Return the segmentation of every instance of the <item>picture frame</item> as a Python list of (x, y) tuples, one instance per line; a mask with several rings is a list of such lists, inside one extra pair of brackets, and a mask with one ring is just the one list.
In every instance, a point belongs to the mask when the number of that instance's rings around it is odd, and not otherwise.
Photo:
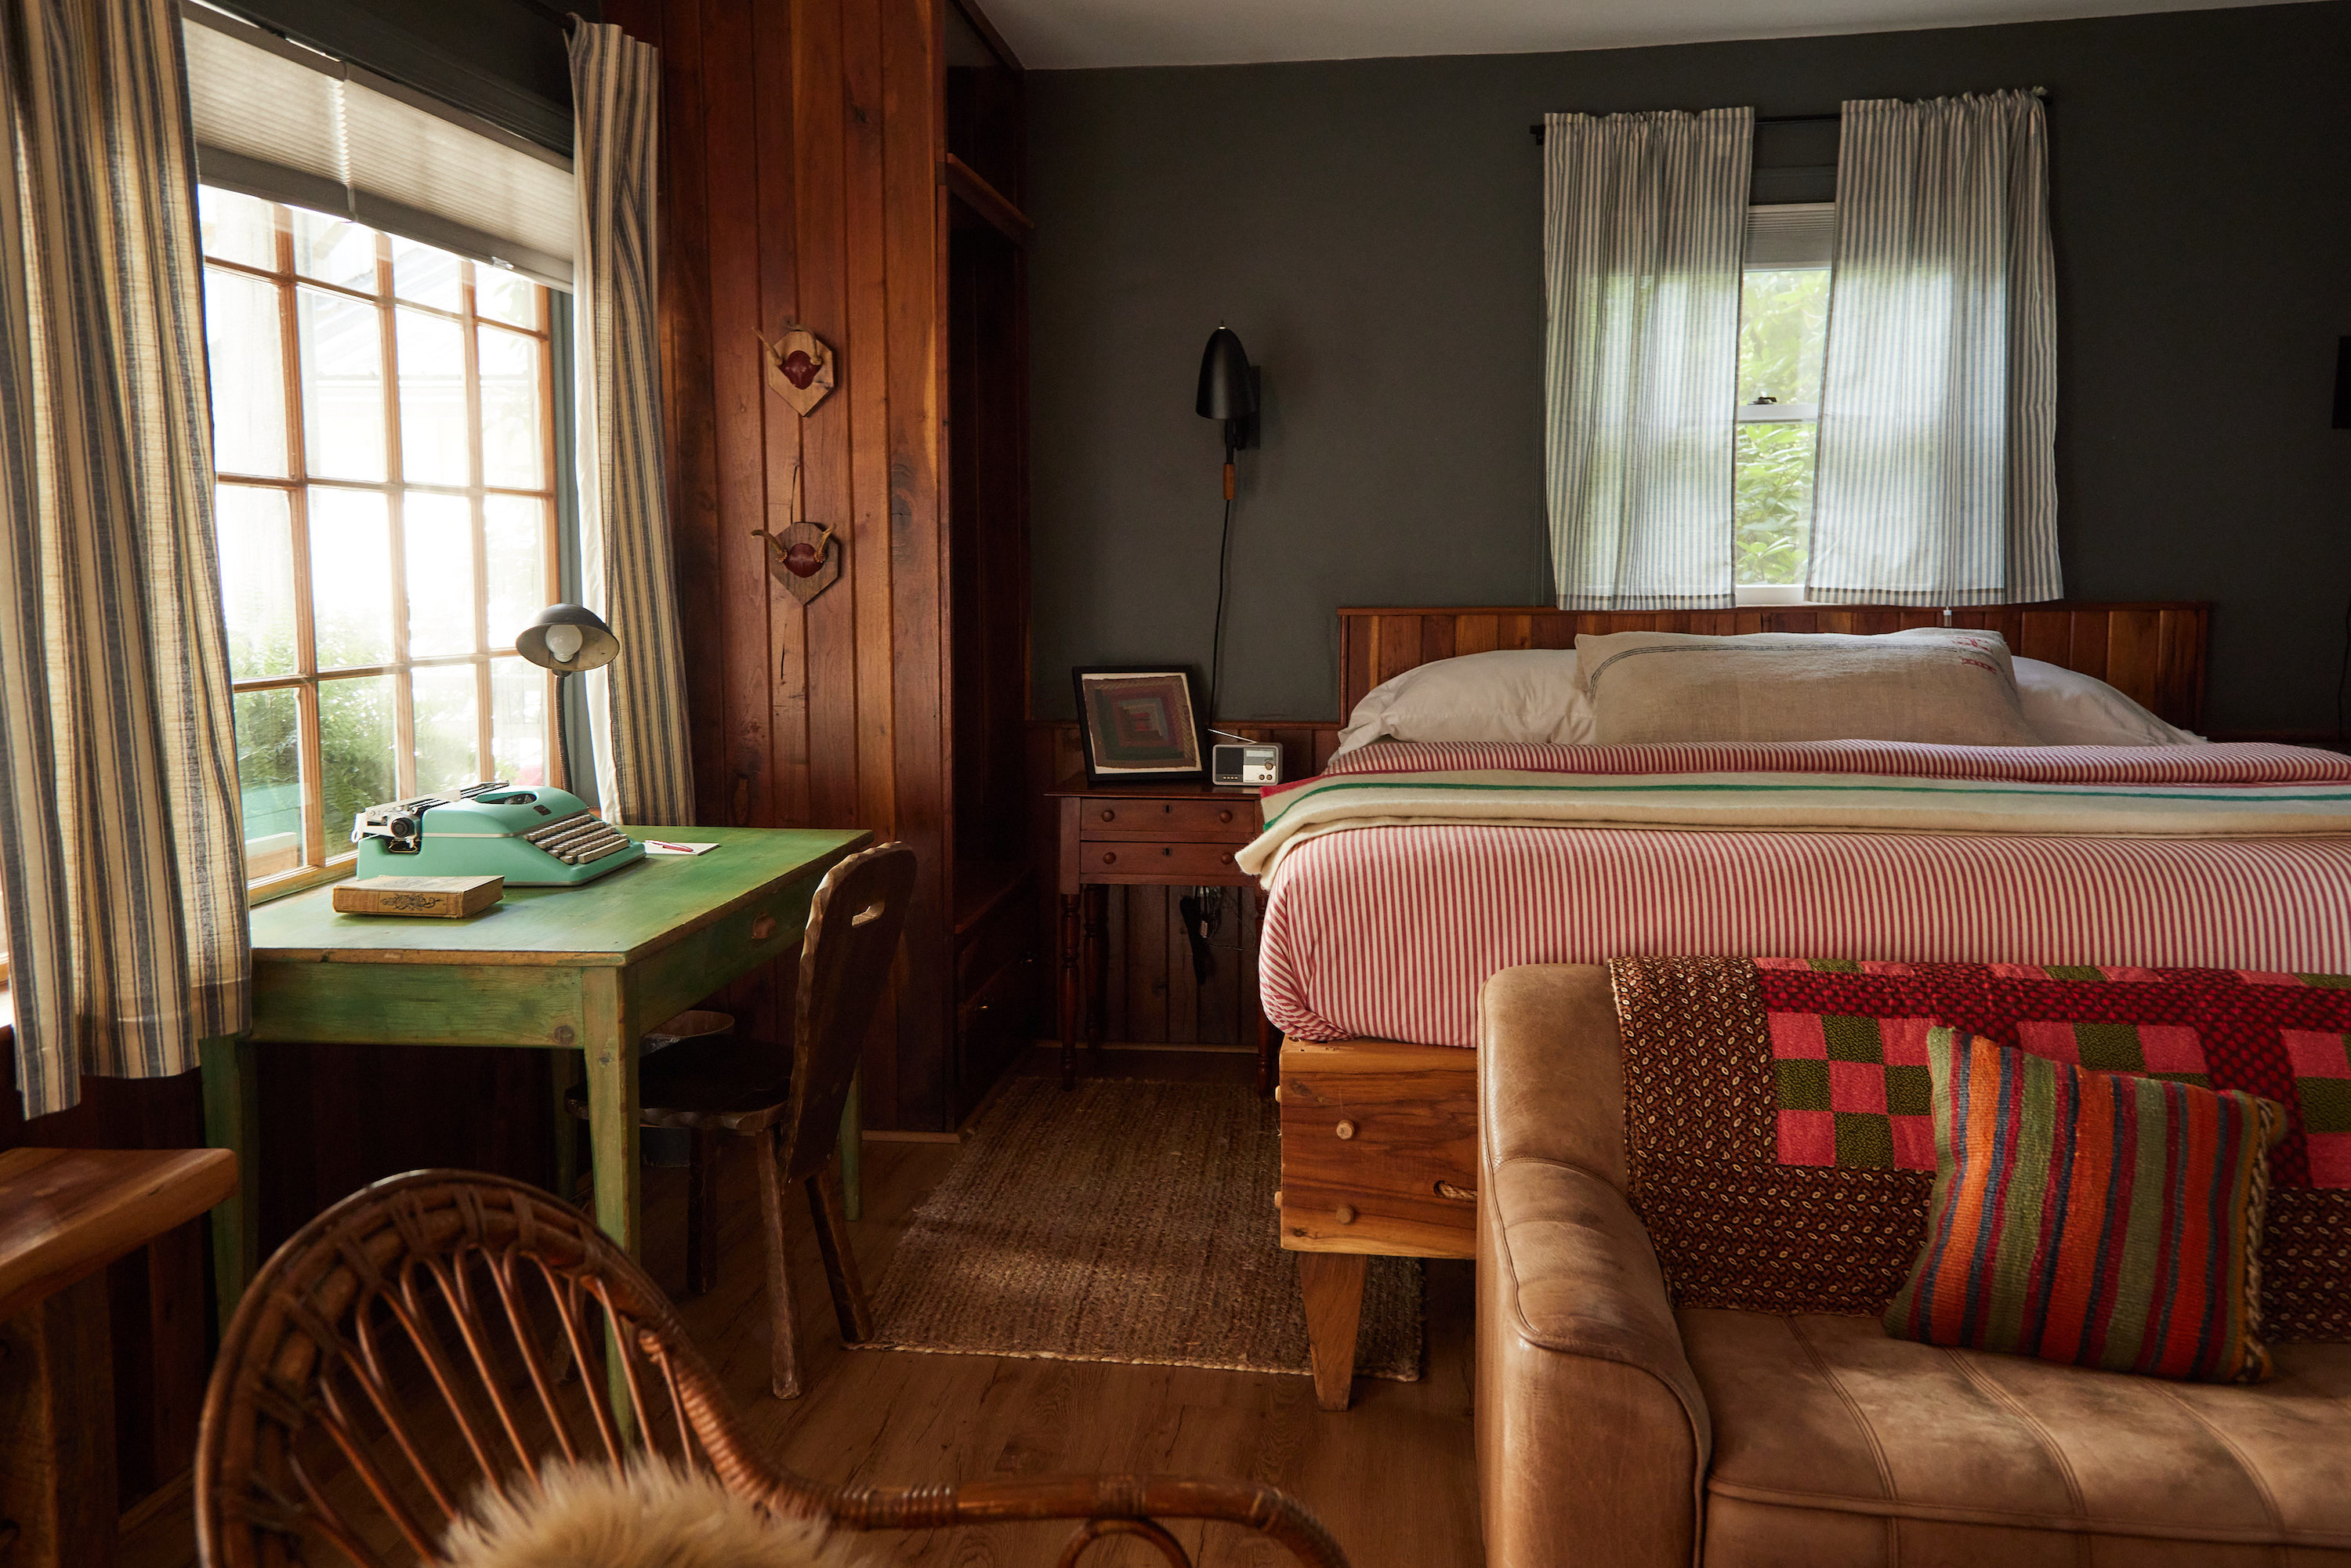
[(1194, 701), (1191, 671), (1182, 665), (1163, 664), (1112, 666), (1079, 666), (1072, 669), (1081, 731), (1081, 747), (1089, 784), (1201, 781), (1207, 776), (1202, 734)]

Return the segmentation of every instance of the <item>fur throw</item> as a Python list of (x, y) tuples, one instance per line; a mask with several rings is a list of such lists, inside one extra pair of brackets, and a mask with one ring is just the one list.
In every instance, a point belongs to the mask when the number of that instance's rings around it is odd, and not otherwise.
[(622, 1471), (602, 1465), (550, 1465), (535, 1492), (525, 1484), (510, 1498), (485, 1489), (469, 1515), (455, 1521), (442, 1545), (449, 1568), (856, 1568), (862, 1557), (820, 1522), (782, 1519), (728, 1491), (715, 1477), (679, 1469), (661, 1459), (640, 1459)]

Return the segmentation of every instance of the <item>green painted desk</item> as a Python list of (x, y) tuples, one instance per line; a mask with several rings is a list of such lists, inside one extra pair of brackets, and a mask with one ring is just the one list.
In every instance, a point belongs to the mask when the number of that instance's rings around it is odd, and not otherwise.
[[(814, 891), (831, 865), (872, 840), (866, 831), (632, 826), (632, 836), (717, 841), (721, 848), (696, 857), (651, 857), (578, 888), (508, 888), (502, 903), (465, 920), (348, 915), (332, 911), (329, 886), (269, 903), (250, 912), (255, 986), (250, 1032), (204, 1041), (202, 1065), (208, 1142), (235, 1151), (241, 1177), (236, 1194), (212, 1212), (215, 1270), (224, 1327), (257, 1263), (258, 1121), (254, 1055), (258, 1044), (306, 1042), (511, 1046), (580, 1052), (586, 1066), (597, 1223), (633, 1255), (638, 1251), (638, 1041), (647, 1030), (794, 947), (803, 932)], [(570, 1073), (558, 1071), (558, 1106)]]

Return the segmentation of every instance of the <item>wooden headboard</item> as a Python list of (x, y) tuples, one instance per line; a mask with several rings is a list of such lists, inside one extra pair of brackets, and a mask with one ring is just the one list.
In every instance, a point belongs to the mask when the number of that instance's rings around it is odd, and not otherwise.
[(1720, 635), (1762, 632), (1887, 632), (1913, 627), (1944, 625), (1999, 631), (2013, 653), (2105, 680), (2172, 725), (2201, 728), (2210, 608), (2207, 602), (2052, 603), (1954, 609), (1866, 606), (1745, 608), (1721, 611), (1577, 612), (1541, 607), (1343, 608), (1339, 612), (1343, 720), (1361, 698), (1380, 683), (1431, 660), (1499, 649), (1572, 648), (1577, 634), (1639, 631), (1671, 631)]

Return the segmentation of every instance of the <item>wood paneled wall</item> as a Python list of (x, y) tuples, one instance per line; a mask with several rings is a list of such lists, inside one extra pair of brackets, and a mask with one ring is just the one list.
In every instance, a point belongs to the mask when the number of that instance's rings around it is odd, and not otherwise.
[[(926, 934), (945, 930), (947, 748), (940, 476), (945, 235), (941, 0), (608, 0), (602, 15), (663, 51), (662, 312), (671, 507), (684, 631), (699, 821), (745, 826), (853, 825), (912, 843), (923, 866), (896, 1002), (868, 1047), (864, 1087), (868, 1121), (878, 1126), (939, 1126), (948, 997)], [(808, 518), (835, 526), (845, 547), (841, 580), (804, 609), (768, 574), (757, 528), (778, 530), (794, 517), (798, 493)], [(764, 388), (759, 343), (795, 324), (810, 329), (836, 350), (836, 390), (807, 418)], [(726, 1002), (773, 1038), (781, 1035), (790, 972), (780, 967), (739, 987)]]

